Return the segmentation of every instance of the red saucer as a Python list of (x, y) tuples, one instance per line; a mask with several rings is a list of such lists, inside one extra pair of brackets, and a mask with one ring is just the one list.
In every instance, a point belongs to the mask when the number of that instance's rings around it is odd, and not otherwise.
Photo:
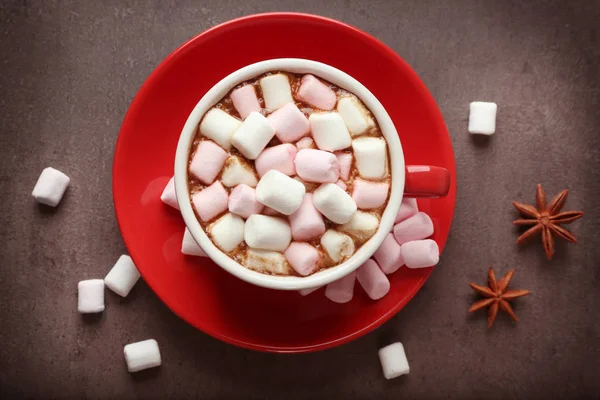
[(443, 250), (453, 217), (456, 190), (455, 164), (450, 140), (442, 116), (429, 92), (413, 70), (394, 52), (376, 39), (352, 27), (330, 19), (305, 14), (275, 13), (250, 16), (225, 23), (196, 36), (167, 57), (148, 78), (133, 101), (122, 126), (114, 155), (113, 189), (116, 214), (127, 248), (146, 282), (175, 313), (194, 326), (220, 340), (251, 349), (274, 352), (304, 352), (320, 350), (348, 342), (376, 328), (404, 307), (425, 282), (432, 269), (411, 270), (404, 267), (391, 276), (391, 292), (379, 301), (369, 300), (357, 283), (354, 299), (346, 305), (334, 304), (325, 298), (322, 289), (304, 298), (295, 292), (281, 292), (255, 287), (234, 278), (207, 259), (184, 256), (179, 252), (185, 224), (178, 212), (159, 201), (160, 194), (173, 172), (175, 150), (181, 130), (191, 110), (209, 88), (234, 70), (261, 60), (286, 57), (306, 58), (327, 63), (348, 73), (360, 81), (378, 97), (392, 118), (400, 135), (407, 164), (425, 164), (443, 166), (451, 172), (453, 182), (448, 197), (435, 200), (419, 200), (419, 207), (433, 218), (436, 230), (434, 238)]

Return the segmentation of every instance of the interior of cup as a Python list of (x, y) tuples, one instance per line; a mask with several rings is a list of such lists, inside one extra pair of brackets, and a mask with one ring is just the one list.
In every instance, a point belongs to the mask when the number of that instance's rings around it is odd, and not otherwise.
[[(264, 287), (283, 290), (294, 290), (311, 288), (321, 286), (341, 278), (352, 272), (371, 256), (380, 245), (392, 228), (401, 203), (405, 180), (405, 165), (403, 153), (396, 129), (391, 119), (377, 98), (364, 86), (349, 75), (331, 66), (311, 60), (289, 58), (268, 60), (252, 64), (234, 72), (223, 79), (210, 89), (201, 99), (191, 113), (183, 128), (177, 148), (175, 160), (175, 188), (180, 209), (186, 225), (194, 239), (212, 260), (234, 276), (253, 284)], [(215, 246), (201, 226), (194, 213), (190, 199), (188, 185), (188, 159), (197, 127), (205, 113), (238, 84), (270, 71), (280, 71), (303, 74), (309, 73), (326, 80), (356, 95), (366, 106), (376, 119), (387, 143), (391, 169), (391, 187), (390, 196), (376, 233), (366, 242), (346, 261), (336, 266), (322, 270), (306, 277), (268, 275), (248, 269), (232, 259)]]

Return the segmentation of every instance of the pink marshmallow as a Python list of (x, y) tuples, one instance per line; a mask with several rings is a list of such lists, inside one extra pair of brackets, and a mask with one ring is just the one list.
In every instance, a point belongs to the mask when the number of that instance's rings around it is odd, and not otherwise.
[(297, 142), (296, 143), (297, 150), (301, 150), (305, 148), (314, 148), (314, 140), (310, 137), (306, 136), (308, 137), (304, 137)]
[(436, 242), (430, 239), (426, 239), (424, 240), (418, 240), (407, 242), (401, 245), (401, 249), (405, 264), (409, 268), (423, 268), (436, 265), (439, 261), (439, 248)]
[(433, 223), (430, 217), (424, 212), (418, 212), (418, 213), (395, 225), (393, 231), (396, 241), (401, 245), (409, 241), (420, 240), (424, 239), (432, 235), (434, 231)]
[(199, 144), (190, 164), (189, 168), (189, 172), (197, 178), (203, 183), (208, 185), (212, 183), (223, 167), (228, 156), (226, 151), (211, 140), (203, 140)]
[(255, 189), (245, 184), (238, 184), (231, 192), (229, 196), (228, 207), (229, 211), (240, 216), (246, 220), (250, 215), (261, 213), (264, 207), (262, 204), (257, 201), (256, 196)]
[(357, 275), (356, 271), (354, 271), (342, 278), (327, 285), (325, 293), (325, 296), (335, 303), (345, 303), (350, 302), (353, 296), (354, 284)]
[(284, 254), (288, 262), (296, 272), (302, 276), (307, 276), (319, 269), (321, 262), (319, 251), (312, 245), (302, 242), (292, 242), (285, 251)]
[(392, 233), (389, 233), (386, 237), (378, 249), (374, 253), (373, 257), (381, 269), (386, 274), (391, 274), (400, 268), (404, 263), (401, 251), (401, 247), (395, 239)]
[(290, 225), (293, 239), (297, 241), (307, 240), (323, 234), (325, 233), (326, 227), (322, 216), (316, 208), (314, 207), (311, 193), (306, 193), (303, 198), (301, 205), (294, 213), (289, 216)]
[(262, 213), (263, 215), (272, 216), (281, 216), (282, 214), (275, 210), (267, 206), (264, 206)]
[(260, 104), (258, 100), (254, 86), (250, 85), (245, 85), (231, 92), (230, 97), (232, 101), (234, 106), (240, 115), (241, 118), (244, 119), (253, 111), (260, 112), (261, 108)]
[(289, 103), (270, 114), (267, 119), (275, 131), (275, 134), (282, 143), (288, 143), (296, 141), (309, 133), (310, 129), (308, 120), (306, 117), (298, 108), (294, 103)]
[(267, 148), (262, 151), (255, 161), (256, 170), (260, 177), (270, 170), (274, 169), (279, 171), (286, 175), (291, 176), (296, 174), (294, 162), (295, 156), (296, 158), (297, 148), (293, 144), (287, 143)]
[(374, 209), (382, 206), (386, 201), (389, 189), (389, 183), (373, 182), (357, 178), (353, 183), (353, 188), (352, 197), (356, 203), (357, 207), (361, 209)]
[(203, 222), (207, 222), (222, 213), (228, 209), (228, 194), (219, 180), (204, 189), (192, 195), (192, 202), (200, 218)]
[(357, 270), (357, 279), (369, 297), (374, 300), (382, 299), (390, 290), (390, 283), (388, 279), (374, 260), (369, 259)]
[(417, 200), (414, 198), (403, 198), (400, 208), (395, 220), (395, 224), (401, 222), (414, 215), (418, 212)]
[(326, 151), (313, 149), (303, 149), (298, 152), (294, 161), (297, 173), (300, 178), (307, 182), (328, 183), (332, 183), (337, 181), (339, 177), (339, 162), (334, 154)]
[(177, 200), (174, 183), (174, 176), (168, 182), (163, 191), (160, 198), (162, 202), (178, 210), (179, 210), (179, 206)]
[(341, 180), (338, 180), (338, 181), (334, 183), (345, 191), (347, 189), (347, 185)]
[(340, 179), (345, 180), (349, 179), (350, 172), (353, 158), (352, 153), (346, 152), (337, 152), (333, 154), (335, 154), (338, 160), (340, 167)]
[(303, 76), (301, 81), (301, 85), (297, 93), (298, 98), (307, 103), (315, 107), (328, 111), (333, 109), (337, 101), (337, 97), (334, 91), (311, 74)]

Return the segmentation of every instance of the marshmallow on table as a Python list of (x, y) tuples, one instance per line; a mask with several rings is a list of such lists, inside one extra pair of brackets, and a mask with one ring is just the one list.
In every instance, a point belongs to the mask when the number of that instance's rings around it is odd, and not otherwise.
[(379, 225), (379, 218), (375, 215), (368, 212), (356, 211), (349, 221), (339, 227), (340, 230), (356, 238), (359, 242), (363, 242), (373, 236), (377, 230)]
[(430, 239), (426, 239), (424, 240), (418, 240), (407, 242), (401, 245), (401, 250), (405, 265), (409, 268), (422, 268), (434, 266), (439, 262), (439, 248), (436, 242)]
[(291, 230), (289, 224), (283, 219), (276, 217), (267, 216), (259, 214), (254, 214), (249, 217), (245, 223), (244, 236), (244, 240), (249, 247), (257, 249), (283, 252), (289, 245), (291, 241)]
[(231, 213), (227, 213), (209, 226), (207, 230), (216, 246), (224, 252), (226, 253), (230, 252), (240, 245), (244, 241), (245, 227), (245, 221), (240, 217)]
[(182, 241), (181, 252), (185, 255), (205, 257), (207, 256), (200, 246), (197, 244), (188, 228), (186, 226), (184, 233)]
[(261, 109), (261, 107), (256, 94), (256, 91), (253, 85), (246, 85), (231, 91), (230, 97), (235, 108), (239, 113), (241, 118), (244, 119), (253, 111), (259, 112)]
[(379, 356), (383, 372), (386, 379), (392, 379), (405, 374), (409, 374), (409, 365), (405, 353), (403, 345), (399, 342), (387, 346), (379, 350)]
[(298, 290), (298, 293), (303, 296), (306, 296), (322, 288), (322, 286), (319, 286), (314, 288), (304, 289)]
[(308, 74), (301, 79), (301, 84), (297, 93), (297, 97), (304, 102), (320, 109), (328, 111), (333, 109), (337, 101), (337, 97), (334, 91), (329, 87), (323, 83), (317, 78), (312, 75)]
[(332, 301), (336, 303), (346, 303), (352, 300), (353, 296), (354, 287), (354, 283), (356, 279), (356, 271), (354, 271), (342, 278), (327, 285), (326, 287), (325, 296)]
[(205, 222), (210, 220), (227, 210), (228, 206), (228, 193), (223, 187), (220, 181), (216, 181), (216, 182), (191, 196), (193, 205), (201, 220)]
[(104, 311), (105, 307), (104, 302), (104, 280), (100, 279), (92, 279), (90, 280), (80, 281), (78, 284), (78, 311), (81, 313), (96, 313)]
[(241, 126), (242, 122), (221, 109), (215, 108), (211, 108), (204, 116), (200, 124), (199, 129), (201, 134), (210, 139), (211, 139), (226, 150), (229, 150), (231, 146), (231, 139), (236, 130)]
[(356, 166), (360, 176), (367, 179), (379, 179), (384, 178), (387, 174), (387, 156), (386, 143), (383, 138), (371, 137), (360, 137), (352, 141), (352, 146), (356, 160)]
[(335, 154), (338, 160), (340, 167), (340, 178), (344, 180), (348, 180), (350, 173), (353, 158), (352, 153), (348, 152), (336, 152)]
[(310, 149), (314, 147), (314, 142), (312, 138), (310, 137), (303, 137), (303, 138), (299, 140), (296, 142), (296, 146), (298, 151), (304, 149)]
[(293, 102), (292, 94), (289, 79), (285, 74), (279, 73), (264, 77), (260, 80), (260, 84), (264, 99), (266, 108), (273, 111), (278, 109), (287, 103)]
[(264, 207), (262, 204), (257, 201), (255, 189), (254, 189), (249, 186), (244, 184), (240, 184), (233, 189), (229, 195), (228, 206), (229, 211), (246, 219), (253, 214), (258, 214), (262, 212)]
[(264, 205), (269, 207), (285, 215), (289, 215), (296, 211), (300, 206), (306, 190), (304, 185), (300, 182), (276, 170), (270, 170), (261, 178), (256, 188), (256, 192), (257, 200)]
[(136, 372), (150, 368), (161, 366), (161, 357), (158, 344), (154, 339), (147, 340), (134, 343), (124, 346), (124, 355), (129, 373), (130, 372)]
[(387, 198), (389, 189), (389, 183), (367, 181), (358, 178), (353, 181), (353, 188), (352, 197), (356, 203), (357, 207), (361, 209), (373, 209), (381, 207), (385, 202)]
[(38, 202), (49, 206), (56, 207), (61, 200), (70, 182), (70, 178), (63, 173), (51, 167), (47, 167), (42, 171), (32, 192), (32, 195)]
[(238, 129), (236, 130), (231, 139), (232, 145), (245, 157), (252, 160), (256, 159), (273, 137), (275, 132), (273, 128), (265, 117), (261, 114), (257, 112), (251, 112)]
[(174, 183), (174, 177), (171, 177), (164, 189), (160, 197), (162, 202), (178, 210), (179, 210), (179, 206), (177, 200)]
[(320, 268), (321, 264), (321, 259), (319, 251), (313, 246), (304, 242), (292, 242), (286, 250), (285, 249), (284, 255), (291, 266), (300, 276), (308, 276)]
[(370, 128), (374, 126), (374, 122), (362, 104), (358, 100), (355, 96), (350, 97), (342, 97), (338, 102), (337, 110), (343, 119), (348, 129), (352, 136), (360, 135), (366, 132)]
[(338, 160), (333, 153), (321, 150), (311, 149), (304, 149), (297, 152), (294, 162), (298, 176), (305, 181), (309, 182), (326, 183), (332, 183), (337, 181), (339, 177), (339, 171), (340, 169)]
[(356, 204), (350, 195), (337, 185), (332, 183), (327, 183), (322, 185), (314, 191), (312, 197), (315, 208), (331, 221), (338, 224), (344, 224), (350, 220), (357, 210)]
[(374, 300), (382, 299), (390, 290), (390, 283), (387, 277), (374, 260), (368, 259), (357, 271), (357, 279), (369, 297)]
[(470, 109), (468, 131), (473, 134), (478, 134), (491, 135), (495, 133), (496, 118), (497, 108), (497, 104), (492, 102), (470, 102)]
[(283, 254), (279, 252), (249, 248), (246, 253), (246, 259), (244, 265), (248, 268), (255, 271), (265, 273), (265, 272), (277, 275), (289, 275), (292, 271), (291, 267)]
[(252, 187), (256, 187), (258, 181), (252, 167), (247, 164), (243, 159), (237, 156), (230, 156), (227, 160), (221, 176), (221, 181), (224, 186), (229, 187), (233, 187), (242, 184)]
[(140, 274), (137, 269), (130, 256), (126, 255), (122, 255), (117, 261), (113, 267), (109, 272), (104, 279), (105, 286), (117, 294), (123, 297), (127, 296), (140, 277)]
[(348, 258), (354, 254), (355, 248), (352, 238), (347, 235), (331, 229), (329, 228), (321, 238), (320, 243), (321, 245), (333, 262), (337, 263)]
[(202, 140), (198, 146), (196, 151), (193, 156), (189, 168), (189, 172), (203, 183), (208, 185), (212, 183), (223, 167), (228, 156), (228, 153), (221, 147), (210, 140)]
[(401, 247), (395, 239), (392, 233), (389, 233), (380, 246), (373, 255), (373, 257), (381, 269), (386, 274), (391, 274), (400, 268), (404, 263), (402, 256)]
[(290, 225), (293, 239), (298, 241), (307, 240), (321, 235), (327, 230), (322, 216), (316, 208), (314, 207), (311, 193), (306, 193), (299, 208), (294, 213), (289, 216)]
[(336, 112), (329, 112), (325, 113), (314, 113), (309, 116), (309, 122), (313, 138), (318, 148), (322, 150), (330, 151), (334, 151), (346, 149), (352, 145), (352, 139), (341, 116)]
[(255, 168), (260, 178), (270, 170), (274, 169), (286, 175), (291, 176), (296, 174), (296, 171), (294, 161), (298, 149), (293, 144), (287, 143), (267, 148), (259, 154), (255, 161)]
[(434, 231), (433, 223), (430, 217), (424, 212), (418, 212), (418, 213), (395, 225), (393, 231), (396, 241), (401, 245), (407, 242), (411, 241), (424, 239), (432, 235)]
[(410, 217), (414, 215), (418, 212), (417, 200), (414, 198), (403, 198), (399, 211), (395, 219), (395, 223), (401, 222)]
[(275, 134), (282, 143), (286, 143), (293, 142), (308, 134), (310, 130), (309, 121), (302, 111), (291, 101), (269, 115), (267, 119), (275, 131)]

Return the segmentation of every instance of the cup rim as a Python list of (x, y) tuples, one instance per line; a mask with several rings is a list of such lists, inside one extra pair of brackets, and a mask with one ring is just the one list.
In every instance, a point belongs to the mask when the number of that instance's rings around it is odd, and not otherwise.
[[(379, 100), (360, 82), (348, 74), (332, 66), (312, 60), (296, 58), (280, 58), (261, 61), (248, 65), (229, 74), (210, 89), (198, 102), (188, 117), (181, 133), (176, 151), (174, 170), (174, 180), (177, 199), (183, 219), (193, 238), (212, 261), (231, 274), (249, 283), (266, 288), (284, 290), (296, 290), (320, 287), (337, 280), (353, 272), (371, 257), (391, 231), (402, 200), (405, 181), (405, 160), (398, 134), (391, 118)], [(310, 73), (331, 82), (357, 96), (367, 107), (375, 117), (387, 144), (391, 170), (391, 187), (389, 200), (380, 221), (377, 232), (366, 242), (346, 261), (338, 265), (305, 277), (268, 275), (248, 269), (225, 254), (212, 242), (198, 221), (192, 207), (188, 189), (188, 157), (199, 122), (206, 112), (235, 86), (264, 73), (277, 70), (303, 74)]]

